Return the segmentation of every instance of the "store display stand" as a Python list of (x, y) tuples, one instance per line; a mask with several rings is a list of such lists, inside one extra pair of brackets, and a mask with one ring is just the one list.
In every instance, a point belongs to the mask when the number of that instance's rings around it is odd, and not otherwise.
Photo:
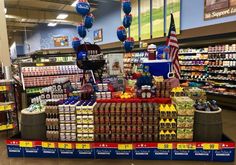
[(58, 142), (36, 141), (31, 141), (17, 140), (21, 138), (17, 136), (6, 141), (8, 156), (12, 158), (17, 157), (25, 158), (29, 157), (40, 158), (57, 158), (100, 159), (118, 159), (141, 160), (191, 160), (204, 161), (227, 162), (233, 162), (235, 153), (235, 143), (231, 140), (225, 136), (223, 136), (223, 141), (221, 142), (155, 142), (148, 142), (126, 143), (110, 143), (96, 142), (92, 143), (66, 142)]

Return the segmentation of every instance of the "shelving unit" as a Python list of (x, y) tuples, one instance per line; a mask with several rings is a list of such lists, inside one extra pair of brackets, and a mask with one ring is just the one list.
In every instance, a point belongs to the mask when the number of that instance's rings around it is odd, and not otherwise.
[[(223, 96), (235, 97), (236, 95), (236, 50), (236, 44), (231, 45), (223, 45), (205, 48), (196, 50), (192, 49), (180, 50), (179, 57), (181, 68), (181, 76), (182, 74), (181, 82), (189, 82), (193, 85), (200, 85), (206, 90), (209, 95), (217, 95), (218, 97)], [(231, 51), (227, 51), (228, 48)]]
[(7, 131), (12, 130), (16, 133), (19, 132), (18, 114), (17, 111), (16, 107), (17, 107), (16, 103), (15, 92), (15, 87), (14, 80), (0, 80), (0, 132), (3, 131)]

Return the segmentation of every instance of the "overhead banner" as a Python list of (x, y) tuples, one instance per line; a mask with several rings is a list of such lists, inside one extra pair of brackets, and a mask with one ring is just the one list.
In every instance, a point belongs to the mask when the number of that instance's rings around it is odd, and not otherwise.
[(163, 37), (164, 35), (164, 0), (152, 0), (152, 37), (154, 38)]
[(171, 13), (173, 13), (175, 24), (176, 30), (176, 34), (180, 34), (180, 6), (181, 0), (166, 0), (166, 31), (165, 29), (166, 34), (168, 34), (170, 26), (170, 19), (171, 17), (170, 18)]
[(139, 39), (139, 18), (138, 5), (138, 1), (136, 0), (131, 0), (132, 5), (132, 9), (131, 13), (132, 15), (132, 23), (130, 27), (130, 36), (134, 38), (134, 41), (138, 41)]
[(204, 15), (204, 19), (207, 20), (223, 17), (236, 14), (236, 0), (205, 0)]
[(151, 25), (150, 20), (151, 16), (150, 11), (150, 0), (140, 0), (140, 21), (141, 25), (140, 28), (141, 26), (140, 32), (141, 30), (141, 40), (143, 40), (150, 39), (151, 37)]

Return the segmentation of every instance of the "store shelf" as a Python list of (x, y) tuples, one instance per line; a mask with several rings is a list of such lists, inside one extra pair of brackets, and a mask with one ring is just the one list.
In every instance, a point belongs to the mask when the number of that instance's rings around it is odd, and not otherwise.
[(182, 78), (179, 80), (185, 81), (189, 81), (201, 83), (208, 83), (208, 81), (201, 80), (191, 79), (182, 79)]
[(171, 60), (145, 60), (141, 63), (146, 63), (144, 64), (151, 63), (169, 63), (173, 61)]
[(189, 72), (206, 72), (208, 71), (202, 70), (182, 70), (180, 71)]
[(215, 87), (228, 88), (232, 88), (232, 89), (236, 88), (236, 85), (221, 85), (216, 84), (212, 85)]
[(31, 77), (40, 77), (53, 76), (58, 76), (62, 75), (60, 76), (67, 75), (71, 75), (84, 74), (82, 72), (80, 73), (71, 73), (65, 74), (67, 73), (63, 74), (65, 73), (61, 74), (55, 74), (51, 75), (53, 74), (43, 75), (35, 75), (25, 76), (24, 74), (24, 78)]
[(209, 52), (180, 52), (179, 55), (190, 55), (203, 54), (207, 54)]
[(236, 73), (228, 73), (216, 72), (206, 72), (209, 74), (216, 74), (229, 75), (236, 75)]
[(208, 59), (179, 59), (179, 61), (208, 61)]
[(225, 66), (217, 65), (219, 66), (213, 65), (208, 65), (209, 68), (236, 68), (236, 66)]
[(231, 59), (221, 58), (217, 58), (215, 59), (207, 59), (210, 61), (219, 61), (217, 60), (222, 61), (235, 61), (236, 59), (230, 58)]
[(236, 53), (236, 51), (226, 51), (222, 52), (208, 52), (208, 54), (225, 54)]
[(214, 94), (224, 96), (236, 97), (236, 95), (232, 95), (223, 93), (210, 91), (205, 91), (210, 94)]
[(38, 67), (43, 66), (52, 66), (67, 65), (76, 65), (76, 63), (74, 62), (37, 62), (39, 63), (35, 62), (31, 62), (33, 63), (21, 63), (21, 67), (29, 67), (34, 66)]
[(227, 81), (236, 82), (236, 80), (228, 79), (222, 79), (212, 78), (208, 78), (208, 80), (221, 81)]

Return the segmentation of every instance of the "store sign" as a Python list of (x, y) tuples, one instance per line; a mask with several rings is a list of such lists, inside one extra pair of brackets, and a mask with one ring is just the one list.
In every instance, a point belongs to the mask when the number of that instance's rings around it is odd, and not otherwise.
[(205, 9), (204, 18), (205, 20), (216, 19), (214, 18), (219, 18), (227, 16), (236, 14), (236, 0), (205, 0), (205, 6), (204, 11)]

